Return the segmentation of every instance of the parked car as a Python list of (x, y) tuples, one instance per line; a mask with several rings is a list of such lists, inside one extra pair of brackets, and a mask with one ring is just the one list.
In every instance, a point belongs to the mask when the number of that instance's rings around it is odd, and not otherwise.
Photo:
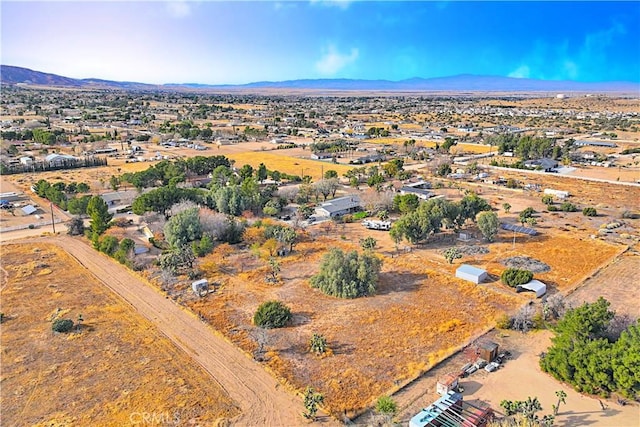
[(474, 366), (478, 369), (480, 369), (486, 366), (487, 364), (487, 362), (483, 359), (478, 359), (474, 364)]
[(469, 375), (478, 370), (478, 368), (474, 365), (472, 365), (466, 369), (465, 370), (464, 372), (465, 376)]
[(500, 366), (499, 363), (495, 362), (492, 362), (488, 364), (483, 368), (488, 372), (492, 372), (496, 371), (499, 367)]

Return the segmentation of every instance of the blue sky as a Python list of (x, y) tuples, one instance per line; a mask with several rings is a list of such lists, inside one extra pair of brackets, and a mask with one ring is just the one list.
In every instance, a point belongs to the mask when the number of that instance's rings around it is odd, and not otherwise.
[(398, 80), (415, 77), (429, 78), (462, 74), (494, 75), (555, 80), (640, 82), (640, 2), (551, 1), (493, 2), (442, 2), (286, 1), (232, 2), (216, 1), (66, 2), (6, 1), (1, 2), (1, 60), (3, 64), (20, 66), (77, 78), (94, 77), (115, 80), (154, 83), (241, 83), (309, 78), (353, 78)]

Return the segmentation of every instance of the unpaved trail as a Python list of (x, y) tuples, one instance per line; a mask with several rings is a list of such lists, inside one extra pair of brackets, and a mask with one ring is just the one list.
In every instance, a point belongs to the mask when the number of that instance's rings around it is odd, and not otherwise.
[[(242, 414), (231, 420), (233, 425), (244, 426), (292, 426), (309, 424), (300, 416), (304, 410), (301, 400), (281, 389), (276, 379), (270, 375), (260, 366), (231, 344), (216, 334), (206, 325), (159, 292), (133, 275), (127, 270), (94, 250), (82, 241), (65, 236), (59, 236), (49, 240), (58, 245), (76, 259), (110, 289), (129, 303), (141, 314), (155, 324), (157, 328), (205, 369), (240, 407)], [(321, 417), (324, 424), (334, 424), (328, 417)]]

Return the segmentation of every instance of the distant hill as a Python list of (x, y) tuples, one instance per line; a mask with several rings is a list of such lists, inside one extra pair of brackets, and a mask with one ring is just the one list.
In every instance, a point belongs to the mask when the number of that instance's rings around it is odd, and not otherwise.
[(398, 81), (347, 79), (306, 79), (275, 82), (266, 81), (239, 85), (211, 85), (195, 83), (173, 83), (158, 85), (133, 82), (119, 82), (94, 78), (88, 79), (75, 79), (14, 66), (0, 65), (0, 83), (12, 85), (23, 83), (37, 85), (90, 88), (117, 88), (125, 90), (146, 90), (157, 89), (188, 90), (243, 90), (259, 89), (322, 90), (361, 91), (435, 91), (458, 92), (613, 92), (640, 93), (640, 84), (631, 82), (593, 82), (557, 81), (491, 76), (463, 75), (425, 79), (415, 78)]

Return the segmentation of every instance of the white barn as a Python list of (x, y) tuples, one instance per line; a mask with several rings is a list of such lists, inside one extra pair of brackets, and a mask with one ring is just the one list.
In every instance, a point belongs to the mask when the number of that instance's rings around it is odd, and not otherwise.
[(515, 289), (519, 292), (526, 291), (530, 291), (535, 292), (537, 298), (542, 297), (546, 292), (546, 284), (534, 279), (527, 283), (519, 286)]
[(487, 277), (487, 271), (470, 265), (462, 264), (456, 271), (455, 276), (464, 280), (466, 280), (476, 284), (483, 282)]

